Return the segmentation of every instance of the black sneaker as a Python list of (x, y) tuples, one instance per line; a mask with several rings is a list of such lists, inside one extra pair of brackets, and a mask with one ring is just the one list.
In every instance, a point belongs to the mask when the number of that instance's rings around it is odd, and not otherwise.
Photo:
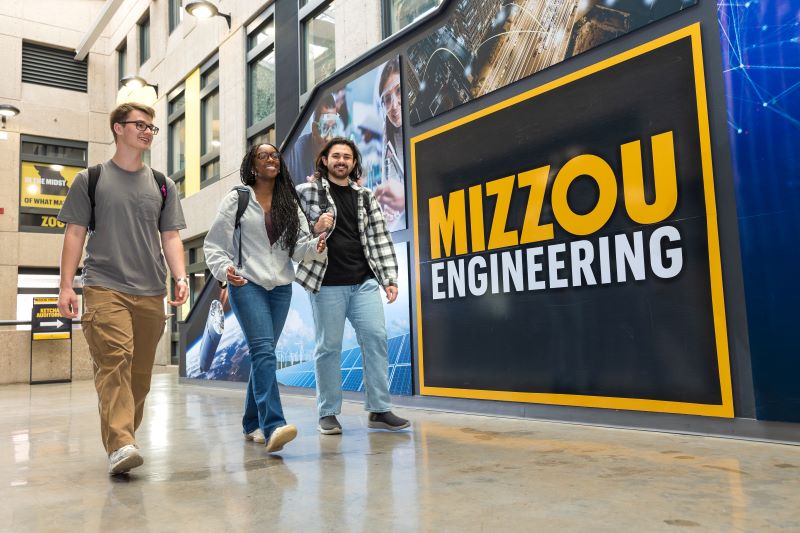
[(330, 416), (320, 417), (319, 422), (318, 429), (321, 434), (329, 435), (340, 434), (342, 433), (342, 426), (338, 421), (335, 415), (328, 415)]
[(397, 416), (390, 411), (389, 412), (373, 413), (369, 413), (368, 423), (368, 427), (374, 429), (382, 429), (394, 431), (401, 430), (409, 427), (411, 423), (407, 420)]

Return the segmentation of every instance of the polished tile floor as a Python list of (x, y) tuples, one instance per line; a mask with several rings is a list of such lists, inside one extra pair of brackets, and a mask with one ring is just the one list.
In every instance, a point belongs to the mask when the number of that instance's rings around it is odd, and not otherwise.
[(625, 531), (800, 531), (800, 447), (783, 445), (403, 409), (396, 411), (413, 419), (412, 431), (397, 433), (368, 431), (360, 404), (345, 403), (342, 437), (317, 435), (313, 398), (284, 396), (286, 417), (299, 427), (299, 436), (279, 456), (268, 456), (261, 446), (243, 441), (239, 424), (243, 391), (179, 385), (174, 374), (155, 375), (144, 423), (137, 436), (147, 462), (127, 477), (110, 477), (98, 434), (95, 394), (91, 383), (0, 387), (0, 531), (33, 531), (269, 531)]

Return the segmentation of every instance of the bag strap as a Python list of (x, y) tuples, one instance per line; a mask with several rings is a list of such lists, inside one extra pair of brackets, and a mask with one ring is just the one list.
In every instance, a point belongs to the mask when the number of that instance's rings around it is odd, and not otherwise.
[(95, 218), (96, 192), (97, 183), (99, 179), (101, 171), (101, 164), (96, 164), (88, 169), (88, 180), (87, 191), (90, 203), (90, 207), (91, 211), (88, 229), (92, 233), (95, 229), (96, 222)]
[(318, 203), (321, 213), (327, 212), (329, 205), (327, 193), (323, 184), (322, 183), (323, 178), (320, 175), (316, 180), (317, 185), (318, 189)]
[(234, 231), (239, 228), (240, 236), (238, 250), (238, 268), (242, 268), (242, 243), (241, 226), (240, 221), (249, 203), (250, 195), (250, 190), (246, 187), (239, 186), (234, 188), (236, 189), (238, 195), (237, 212), (236, 210), (235, 218)]
[(151, 169), (154, 178), (157, 184), (160, 193), (162, 198), (161, 210), (164, 210), (167, 197), (167, 183), (166, 178), (164, 174), (158, 171)]

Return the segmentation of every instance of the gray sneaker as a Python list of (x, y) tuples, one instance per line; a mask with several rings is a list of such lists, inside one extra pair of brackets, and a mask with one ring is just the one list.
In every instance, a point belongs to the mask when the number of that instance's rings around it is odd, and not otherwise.
[(342, 427), (334, 414), (329, 416), (321, 417), (319, 421), (318, 429), (321, 434), (329, 435), (340, 434), (342, 433)]
[(144, 460), (135, 445), (129, 444), (113, 452), (109, 456), (109, 473), (113, 475), (118, 474), (125, 473), (132, 469), (142, 465)]
[(390, 411), (388, 412), (374, 413), (370, 413), (368, 419), (368, 427), (374, 429), (382, 429), (396, 431), (407, 428), (411, 425), (409, 421), (395, 415)]

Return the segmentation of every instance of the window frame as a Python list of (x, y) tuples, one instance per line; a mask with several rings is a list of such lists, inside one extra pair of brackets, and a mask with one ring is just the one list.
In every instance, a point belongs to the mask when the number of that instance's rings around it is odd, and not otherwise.
[[(137, 23), (137, 33), (139, 49), (139, 66), (144, 65), (150, 58), (152, 54), (150, 38), (150, 10), (149, 7)], [(147, 51), (147, 56), (144, 55), (143, 51)]]
[[(205, 74), (209, 71), (215, 68), (219, 71), (219, 53), (215, 52), (213, 56), (200, 66), (200, 72), (201, 79), (200, 102), (200, 132), (201, 136), (200, 141), (201, 151), (206, 145), (206, 118), (205, 105), (208, 97), (216, 93), (218, 97), (220, 93), (220, 76), (206, 85), (202, 85), (202, 81)], [(204, 178), (206, 168), (215, 162), (219, 162), (220, 158), (220, 147), (214, 147), (204, 153), (201, 153), (200, 162), (200, 187), (201, 189), (221, 179), (221, 171), (215, 176), (208, 178)], [(222, 100), (218, 98), (218, 106)]]
[(183, 0), (168, 0), (168, 35), (170, 35), (179, 27), (183, 20)]
[[(173, 169), (173, 154), (175, 148), (173, 144), (173, 129), (178, 121), (184, 120), (184, 135), (185, 133), (185, 86), (183, 83), (169, 94), (167, 101), (168, 116), (167, 118), (168, 126), (167, 130), (168, 136), (167, 145), (168, 143), (168, 152), (167, 169), (170, 177), (174, 182), (181, 198), (185, 197), (185, 191), (181, 189), (182, 184), (185, 183), (185, 163), (183, 169)], [(182, 96), (184, 97), (184, 103), (179, 107), (173, 110), (169, 110), (172, 102)], [(184, 148), (186, 141), (184, 137)]]
[(384, 40), (398, 33), (420, 21), (425, 19), (435, 11), (441, 7), (445, 0), (438, 0), (438, 5), (436, 5), (431, 8), (416, 20), (402, 27), (393, 32), (392, 25), (392, 10), (393, 0), (381, 0), (381, 23), (382, 39)]
[(127, 37), (120, 42), (116, 49), (117, 57), (117, 68), (118, 74), (117, 81), (119, 85), (122, 79), (127, 76), (128, 71), (127, 64), (128, 52), (127, 41)]
[[(335, 0), (308, 0), (305, 6), (299, 9), (298, 16), (299, 32), (299, 44), (298, 48), (299, 54), (300, 96), (301, 108), (313, 90), (315, 86), (331, 77), (338, 69), (335, 67), (333, 72), (323, 80), (317, 80), (312, 86), (308, 86), (306, 57), (307, 59), (306, 40), (307, 24), (312, 19), (327, 9)], [(334, 35), (334, 56), (335, 52), (336, 41)]]
[[(266, 9), (247, 25), (246, 40), (246, 123), (245, 135), (249, 146), (252, 139), (271, 128), (275, 129), (276, 117), (276, 109), (270, 114), (256, 122), (252, 122), (253, 118), (253, 108), (252, 81), (251, 66), (270, 53), (275, 53), (275, 34), (273, 30), (272, 38), (251, 47), (250, 42), (251, 36), (259, 32), (265, 26), (271, 22), (275, 29), (274, 4)], [(277, 110), (277, 97), (276, 99), (276, 108)]]

